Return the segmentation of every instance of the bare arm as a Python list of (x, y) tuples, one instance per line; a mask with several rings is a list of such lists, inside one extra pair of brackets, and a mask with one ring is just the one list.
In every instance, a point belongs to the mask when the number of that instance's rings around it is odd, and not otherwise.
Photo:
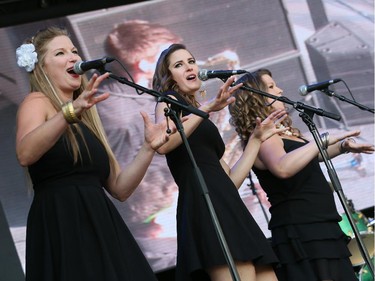
[(54, 145), (67, 128), (68, 124), (64, 118), (62, 112), (56, 113), (52, 105), (46, 97), (41, 93), (33, 93), (27, 96), (20, 106), (18, 111), (17, 118), (16, 147), (16, 155), (21, 166), (28, 166), (34, 163)]
[(237, 188), (239, 188), (247, 176), (251, 169), (254, 163), (259, 151), (262, 142), (266, 140), (272, 136), (272, 135), (280, 133), (288, 129), (289, 128), (285, 128), (277, 129), (274, 123), (281, 122), (286, 116), (286, 112), (283, 110), (277, 110), (268, 116), (263, 122), (257, 117), (257, 125), (246, 146), (243, 153), (239, 159), (231, 169), (228, 166), (222, 158), (221, 163), (224, 169), (227, 173)]
[[(157, 148), (158, 148), (168, 140), (169, 136), (166, 132), (166, 121), (159, 124), (153, 124), (146, 113), (141, 112), (144, 121), (145, 133), (145, 141), (132, 162), (120, 172), (112, 170), (109, 178), (107, 182), (107, 189), (111, 194), (114, 197), (121, 201), (126, 200), (135, 190), (142, 180), (151, 162)], [(175, 132), (174, 128), (173, 132)]]
[[(343, 153), (350, 152), (355, 153), (359, 153), (372, 154), (374, 151), (374, 145), (366, 143), (358, 143), (351, 137), (359, 136), (361, 132), (357, 130), (343, 133), (329, 137), (329, 146), (327, 149), (328, 154), (331, 159)], [(319, 160), (322, 161), (321, 155), (319, 155)]]
[(271, 173), (280, 178), (288, 178), (292, 176), (298, 172), (310, 162), (314, 158), (318, 156), (318, 149), (315, 143), (311, 142), (299, 148), (288, 153), (284, 150), (284, 146), (282, 138), (278, 135), (274, 135), (269, 139), (262, 143), (258, 157), (257, 168), (264, 169), (268, 169)]
[[(299, 148), (288, 153), (286, 153), (283, 146), (283, 142), (280, 136), (276, 135), (262, 143), (257, 164), (256, 164), (258, 168), (270, 170), (271, 173), (280, 178), (288, 178), (294, 175), (304, 168), (310, 161), (319, 155), (319, 151), (315, 142), (313, 141)], [(331, 158), (340, 154), (339, 145), (340, 145), (339, 141), (351, 136), (359, 134), (356, 130), (351, 132), (343, 133), (337, 136), (331, 136), (329, 140), (329, 145), (328, 152)], [(373, 146), (364, 145), (361, 150), (362, 152), (369, 153), (374, 150)]]

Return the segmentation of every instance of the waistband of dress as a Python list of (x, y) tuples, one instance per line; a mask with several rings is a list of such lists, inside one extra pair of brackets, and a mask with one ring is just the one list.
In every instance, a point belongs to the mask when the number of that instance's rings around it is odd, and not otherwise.
[(57, 188), (59, 187), (78, 186), (76, 185), (83, 186), (95, 186), (99, 188), (102, 188), (102, 184), (100, 180), (96, 177), (92, 177), (91, 175), (75, 175), (71, 176), (67, 176), (59, 178), (48, 179), (42, 182), (40, 182), (33, 184), (33, 187), (34, 191), (43, 190), (41, 189), (55, 187)]

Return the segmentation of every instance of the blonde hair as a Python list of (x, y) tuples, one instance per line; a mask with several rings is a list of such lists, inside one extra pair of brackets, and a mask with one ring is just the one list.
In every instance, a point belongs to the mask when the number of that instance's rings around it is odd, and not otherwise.
[[(256, 126), (256, 118), (259, 117), (263, 120), (274, 111), (274, 108), (268, 104), (267, 97), (261, 95), (244, 89), (238, 89), (233, 95), (236, 99), (234, 103), (230, 104), (228, 108), (231, 116), (229, 122), (235, 129), (241, 141), (244, 147), (247, 143)], [(246, 86), (260, 90), (267, 93), (267, 85), (263, 82), (262, 77), (264, 75), (268, 75), (272, 78), (272, 73), (267, 69), (260, 69), (253, 73), (249, 73), (241, 77), (236, 83), (242, 83)], [(292, 121), (288, 115), (282, 122), (282, 125), (286, 127), (290, 127), (294, 136), (301, 136), (300, 131), (296, 128), (292, 128)]]
[[(53, 83), (43, 69), (48, 43), (56, 37), (61, 36), (65, 36), (70, 37), (66, 29), (64, 29), (57, 27), (51, 27), (38, 31), (35, 36), (25, 42), (34, 44), (36, 52), (38, 56), (38, 62), (29, 77), (31, 92), (41, 92), (50, 100), (56, 111), (60, 111), (64, 102), (58, 94)], [(112, 150), (109, 144), (95, 105), (89, 109), (83, 112), (81, 118), (82, 122), (88, 127), (101, 142), (108, 154), (111, 168), (116, 172), (119, 170), (119, 166)], [(73, 152), (74, 163), (77, 163), (79, 157), (81, 157), (81, 152), (71, 126), (66, 129), (67, 140)], [(81, 87), (73, 92), (73, 100), (77, 98), (84, 90), (87, 84), (87, 81), (86, 77), (82, 76)], [(84, 141), (84, 139), (82, 132), (77, 124), (73, 124), (76, 130)]]

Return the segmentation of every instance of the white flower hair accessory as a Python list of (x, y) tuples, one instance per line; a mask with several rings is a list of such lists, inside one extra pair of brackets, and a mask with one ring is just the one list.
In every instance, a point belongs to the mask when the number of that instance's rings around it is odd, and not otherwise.
[(35, 51), (35, 46), (31, 43), (27, 44), (23, 44), (19, 47), (16, 50), (17, 63), (19, 67), (21, 67), (25, 68), (27, 72), (31, 72), (33, 71), (35, 67), (35, 63), (39, 62), (38, 61), (37, 54)]

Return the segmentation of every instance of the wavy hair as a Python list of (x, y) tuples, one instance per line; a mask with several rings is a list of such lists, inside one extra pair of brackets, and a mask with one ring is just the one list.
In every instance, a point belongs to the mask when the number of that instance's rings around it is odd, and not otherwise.
[[(236, 99), (234, 103), (230, 104), (228, 108), (231, 116), (229, 122), (235, 129), (241, 141), (244, 147), (247, 143), (256, 126), (256, 118), (259, 117), (263, 120), (274, 111), (274, 108), (270, 105), (266, 97), (250, 91), (242, 89), (238, 89), (233, 95)], [(268, 75), (272, 78), (272, 73), (267, 69), (260, 69), (252, 73), (247, 73), (238, 80), (237, 83), (244, 83), (244, 86), (250, 87), (256, 89), (257, 87), (260, 91), (267, 92), (267, 85), (261, 79), (263, 75)], [(281, 124), (286, 127), (290, 127), (293, 134), (297, 136), (301, 135), (298, 129), (292, 127), (292, 121), (288, 115), (282, 122)]]

